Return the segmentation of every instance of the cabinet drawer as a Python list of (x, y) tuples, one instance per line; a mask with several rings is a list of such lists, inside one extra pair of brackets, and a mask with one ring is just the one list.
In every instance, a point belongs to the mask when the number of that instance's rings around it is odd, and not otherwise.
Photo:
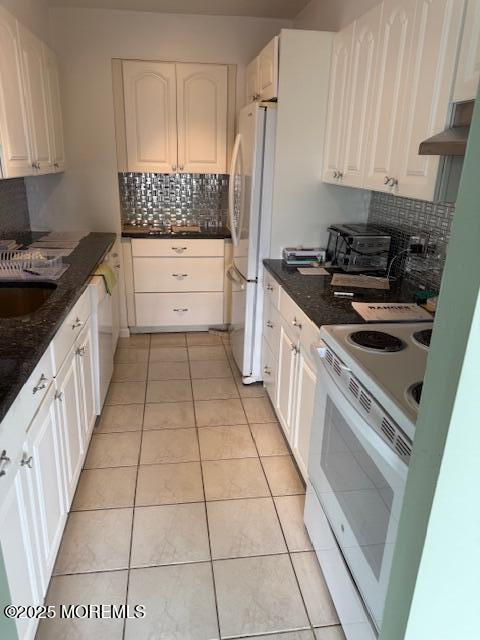
[(90, 293), (88, 287), (68, 315), (52, 341), (53, 374), (56, 376), (60, 368), (75, 340), (86, 323), (90, 314), (91, 309), (90, 302)]
[(224, 241), (213, 239), (191, 239), (174, 238), (170, 239), (132, 239), (132, 253), (133, 257), (224, 257)]
[(210, 293), (135, 293), (137, 326), (144, 327), (153, 327), (223, 325), (223, 292), (212, 292)]
[(279, 296), (281, 287), (278, 283), (268, 271), (264, 270), (264, 279), (263, 283), (265, 294), (269, 301), (270, 301), (274, 308), (279, 309)]
[(204, 292), (223, 291), (224, 283), (224, 262), (223, 257), (217, 258), (158, 258), (145, 257), (141, 258), (134, 258), (134, 285), (136, 293), (151, 292)]
[(281, 318), (278, 312), (268, 299), (266, 296), (264, 307), (264, 318), (263, 335), (266, 341), (275, 355), (278, 355), (279, 347), (280, 334)]

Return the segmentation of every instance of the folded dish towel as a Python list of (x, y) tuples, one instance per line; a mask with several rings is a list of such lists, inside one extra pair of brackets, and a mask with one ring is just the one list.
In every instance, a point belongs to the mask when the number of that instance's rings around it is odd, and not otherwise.
[(117, 280), (114, 272), (106, 262), (102, 262), (97, 268), (94, 275), (102, 276), (104, 280), (105, 286), (107, 293), (111, 295), (112, 291), (116, 284)]

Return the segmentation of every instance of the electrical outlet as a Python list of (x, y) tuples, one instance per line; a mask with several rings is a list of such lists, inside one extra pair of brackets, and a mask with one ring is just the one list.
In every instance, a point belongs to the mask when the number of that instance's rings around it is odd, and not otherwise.
[(417, 255), (425, 255), (427, 252), (429, 239), (428, 234), (424, 234), (420, 233), (415, 235), (410, 236), (408, 243), (408, 250), (410, 254)]

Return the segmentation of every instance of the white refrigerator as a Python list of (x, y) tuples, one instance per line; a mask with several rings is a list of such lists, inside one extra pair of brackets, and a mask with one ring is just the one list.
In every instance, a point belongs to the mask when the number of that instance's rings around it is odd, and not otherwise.
[(229, 189), (229, 224), (233, 245), (233, 263), (226, 273), (232, 284), (232, 323), (231, 342), (233, 355), (246, 384), (262, 380), (261, 361), (261, 352), (263, 317), (263, 295), (261, 279), (262, 260), (270, 256), (270, 248), (276, 123), (276, 104), (252, 103), (241, 110), (239, 118), (238, 131), (232, 155)]

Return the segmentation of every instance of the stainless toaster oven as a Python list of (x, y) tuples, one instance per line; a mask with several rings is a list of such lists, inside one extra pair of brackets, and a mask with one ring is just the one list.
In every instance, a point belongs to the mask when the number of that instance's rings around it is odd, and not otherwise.
[(389, 259), (391, 236), (373, 225), (365, 224), (346, 224), (342, 225), (333, 225), (329, 227), (329, 238), (326, 257), (332, 266), (338, 267), (347, 272), (380, 271), (386, 271)]

